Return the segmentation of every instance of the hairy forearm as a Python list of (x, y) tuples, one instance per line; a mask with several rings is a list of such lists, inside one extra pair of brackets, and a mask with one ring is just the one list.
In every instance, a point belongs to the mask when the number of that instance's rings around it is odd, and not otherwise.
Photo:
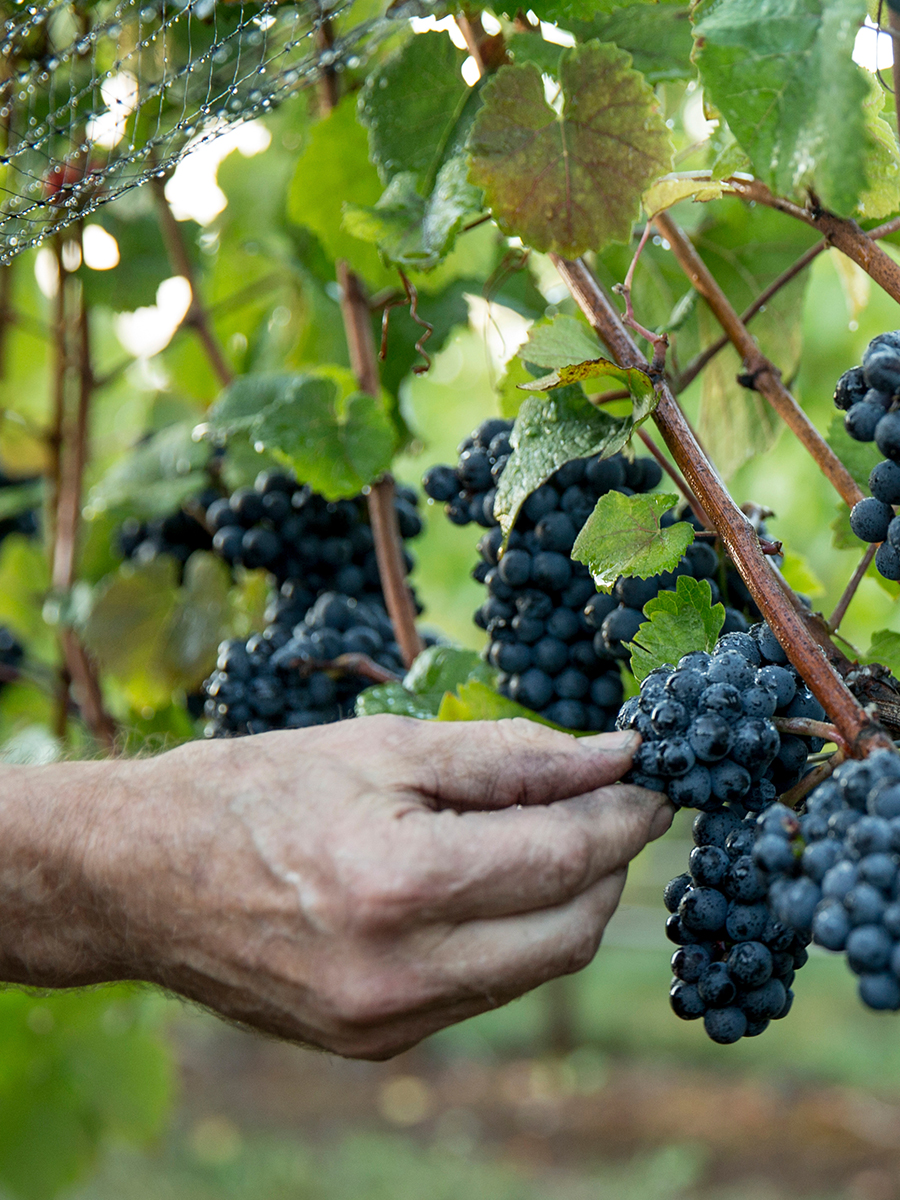
[(44, 987), (75, 986), (117, 977), (121, 948), (105, 909), (105, 885), (98, 847), (109, 824), (109, 809), (114, 786), (115, 764), (105, 763), (69, 763), (55, 766), (4, 768), (0, 793), (0, 977), (1, 981)]

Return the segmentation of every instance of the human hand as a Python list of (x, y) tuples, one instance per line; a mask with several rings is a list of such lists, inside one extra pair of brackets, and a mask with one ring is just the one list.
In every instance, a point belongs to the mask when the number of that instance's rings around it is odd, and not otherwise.
[(590, 961), (620, 896), (629, 859), (668, 827), (672, 814), (663, 796), (614, 782), (627, 770), (636, 744), (620, 733), (577, 739), (524, 720), (440, 724), (383, 715), (300, 731), (186, 745), (152, 760), (89, 765), (109, 768), (84, 869), (105, 933), (99, 977), (148, 979), (260, 1030), (355, 1057), (385, 1059), (447, 1025), (506, 1002), (552, 977), (580, 969)]

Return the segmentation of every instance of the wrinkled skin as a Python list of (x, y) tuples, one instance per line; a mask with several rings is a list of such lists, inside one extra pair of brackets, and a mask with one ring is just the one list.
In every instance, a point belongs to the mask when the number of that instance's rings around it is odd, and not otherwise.
[(49, 988), (127, 978), (158, 983), (227, 1017), (275, 1035), (353, 1057), (385, 1059), (447, 1025), (502, 1004), (552, 977), (581, 969), (591, 960), (620, 897), (628, 861), (671, 823), (665, 797), (618, 783), (639, 741), (632, 733), (575, 738), (526, 721), (451, 724), (378, 716), (307, 730), (190, 744), (148, 760), (9, 768), (0, 802), (0, 978)]

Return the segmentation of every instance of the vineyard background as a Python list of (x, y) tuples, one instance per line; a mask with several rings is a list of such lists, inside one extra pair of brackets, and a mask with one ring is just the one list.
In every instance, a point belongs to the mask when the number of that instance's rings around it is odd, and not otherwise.
[[(55, 997), (0, 992), (0, 1185), (31, 1200), (62, 1194), (82, 1200), (272, 1196), (289, 1200), (470, 1195), (474, 1199), (751, 1200), (896, 1200), (900, 1195), (900, 1043), (894, 1018), (862, 1011), (845, 965), (815, 950), (798, 986), (804, 1013), (757, 1040), (722, 1049), (671, 1017), (666, 1000), (668, 954), (658, 896), (665, 882), (684, 867), (690, 817), (681, 816), (672, 835), (640, 856), (598, 959), (584, 973), (453, 1030), (387, 1065), (342, 1062), (237, 1032), (160, 995), (121, 987)], [(312, 228), (330, 253), (365, 254), (376, 284), (394, 281), (338, 228), (332, 193), (346, 185), (351, 166), (335, 163), (302, 210), (292, 179), (298, 154), (316, 146), (302, 103), (242, 130), (234, 149), (217, 172), (225, 208), (180, 225), (192, 266), (224, 350), (240, 371), (295, 367), (311, 359), (347, 363), (334, 292), (303, 229)], [(71, 260), (91, 311), (96, 373), (110, 380), (96, 395), (90, 485), (99, 487), (113, 465), (142, 437), (180, 422), (199, 422), (220, 386), (199, 341), (185, 328), (151, 354), (153, 329), (163, 338), (183, 297), (159, 232), (149, 187), (93, 215), (84, 232), (85, 257), (99, 264), (112, 243), (89, 230), (101, 227), (117, 239), (120, 265), (101, 271)], [(426, 465), (453, 460), (456, 443), (497, 406), (496, 385), (529, 324), (547, 310), (574, 312), (547, 258), (533, 253), (526, 273), (491, 224), (470, 231), (439, 271), (446, 339), (428, 374), (404, 381), (401, 404), (419, 444), (395, 464), (398, 479), (415, 485)], [(794, 440), (785, 437), (740, 468), (730, 482), (737, 502), (755, 501), (774, 509), (768, 533), (786, 543), (788, 579), (826, 614), (834, 607), (861, 552), (832, 545), (835, 500), (829, 486)], [(819, 430), (831, 424), (833, 384), (875, 334), (898, 324), (895, 305), (837, 251), (828, 251), (785, 296), (800, 319), (795, 393)], [(11, 273), (16, 320), (4, 327), (0, 463), (22, 477), (42, 469), (46, 448), (35, 432), (51, 395), (53, 299), (46, 248), (19, 256)], [(130, 749), (151, 749), (193, 736), (194, 728), (150, 663), (166, 613), (154, 610), (148, 595), (142, 624), (95, 629), (96, 644), (109, 641), (114, 703), (129, 714)], [(450, 525), (431, 504), (414, 577), (430, 625), (472, 649), (484, 643), (470, 616), (482, 598), (470, 575), (478, 532)], [(0, 545), (0, 620), (18, 633), (36, 663), (55, 661), (54, 612), (36, 602), (47, 587), (46, 557), (37, 544), (15, 533)], [(0, 741), (6, 761), (48, 761), (58, 753), (52, 693), (20, 681), (0, 692)], [(852, 644), (865, 649), (878, 629), (897, 628), (896, 588), (868, 576), (841, 629)], [(122, 511), (91, 502), (81, 581), (91, 587), (118, 568), (109, 546)], [(261, 625), (261, 586), (250, 573), (230, 617), (241, 632)], [(732, 217), (739, 201), (727, 199), (672, 210), (683, 226)], [(208, 196), (189, 161), (168, 189), (174, 208)], [(392, 319), (393, 336), (407, 351), (416, 338), (403, 313)], [(486, 296), (466, 284), (505, 264)], [(690, 416), (697, 418), (700, 382), (681, 397)], [(803, 229), (786, 262), (812, 241)], [(89, 746), (77, 726), (72, 732), (75, 753)], [(142, 484), (132, 477), (123, 482), (130, 497)], [(682, 111), (698, 120), (689, 92)], [(886, 249), (900, 260), (895, 234)]]

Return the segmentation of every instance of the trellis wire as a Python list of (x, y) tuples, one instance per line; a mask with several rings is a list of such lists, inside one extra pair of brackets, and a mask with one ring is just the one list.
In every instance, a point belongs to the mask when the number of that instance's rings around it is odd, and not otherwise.
[(187, 152), (235, 124), (265, 113), (328, 71), (353, 69), (403, 21), (432, 12), (431, 0), (392, 4), (386, 13), (344, 29), (344, 20), (352, 17), (353, 0), (261, 0), (257, 3), (197, 0), (174, 4), (171, 0), (53, 0), (41, 5), (0, 4), (7, 14), (0, 28), (0, 263), (9, 263), (14, 256), (154, 176), (165, 176)]

